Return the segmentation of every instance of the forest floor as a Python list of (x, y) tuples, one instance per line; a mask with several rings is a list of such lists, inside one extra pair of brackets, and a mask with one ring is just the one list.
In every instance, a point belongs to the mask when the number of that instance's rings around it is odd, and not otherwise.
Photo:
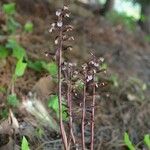
[[(145, 34), (137, 27), (134, 32), (128, 30), (120, 24), (114, 25), (104, 18), (98, 15), (94, 15), (90, 17), (83, 17), (73, 14), (70, 20), (70, 24), (75, 28), (72, 34), (74, 36), (75, 40), (73, 44), (73, 49), (65, 58), (73, 62), (76, 62), (80, 64), (85, 61), (90, 51), (94, 49), (96, 56), (105, 58), (105, 62), (108, 66), (106, 75), (103, 75), (103, 79), (109, 82), (108, 86), (101, 89), (100, 94), (100, 98), (98, 98), (96, 103), (95, 126), (95, 150), (115, 150), (126, 149), (123, 140), (124, 133), (127, 131), (134, 144), (139, 148), (136, 149), (144, 149), (143, 139), (144, 135), (150, 133), (150, 101), (149, 97), (150, 95), (148, 91), (150, 86), (150, 43), (144, 40)], [(41, 60), (50, 61), (45, 55), (45, 51), (53, 50), (53, 45), (54, 39), (48, 31), (51, 23), (53, 23), (55, 19), (55, 15), (54, 8), (50, 13), (43, 5), (42, 8), (36, 7), (37, 12), (28, 13), (23, 10), (18, 9), (18, 12), (16, 16), (17, 21), (23, 26), (28, 20), (34, 23), (34, 31), (31, 33), (23, 33), (19, 31), (15, 35), (22, 46), (26, 49), (28, 57), (33, 60)], [(16, 117), (21, 125), (27, 126), (21, 134), (27, 136), (30, 142), (31, 149), (60, 149), (60, 137), (55, 134), (49, 133), (48, 129), (45, 129), (43, 137), (38, 137), (32, 136), (33, 132), (33, 125), (37, 126), (37, 122), (28, 116), (30, 115), (21, 114), (17, 114), (20, 110), (16, 110)], [(39, 80), (43, 79), (48, 74), (44, 72), (37, 72), (31, 69), (27, 69), (24, 76), (18, 79), (15, 85), (15, 91), (20, 99), (31, 91), (35, 85), (39, 84), (41, 90), (46, 91), (46, 80), (41, 84)], [(8, 58), (4, 66), (0, 66), (0, 86), (8, 89), (12, 78), (12, 71), (15, 65), (15, 60), (12, 58)], [(8, 135), (2, 133), (0, 128), (0, 149), (10, 149), (11, 142)], [(5, 108), (6, 93), (0, 92), (0, 109)], [(89, 142), (89, 136), (87, 132), (86, 144), (88, 148)], [(16, 136), (16, 145), (19, 145), (20, 137)], [(0, 122), (4, 122), (2, 119)]]

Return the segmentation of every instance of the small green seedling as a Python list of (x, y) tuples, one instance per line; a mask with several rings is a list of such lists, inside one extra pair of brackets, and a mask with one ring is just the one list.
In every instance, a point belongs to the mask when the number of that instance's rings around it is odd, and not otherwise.
[(135, 150), (135, 148), (131, 141), (127, 132), (125, 132), (124, 135), (124, 141), (125, 145), (130, 149), (128, 150)]
[(24, 31), (30, 33), (28, 32), (33, 32), (33, 27), (34, 27), (32, 22), (27, 22), (24, 26)]
[(24, 135), (22, 141), (21, 146), (21, 150), (30, 150), (28, 141), (27, 140)]

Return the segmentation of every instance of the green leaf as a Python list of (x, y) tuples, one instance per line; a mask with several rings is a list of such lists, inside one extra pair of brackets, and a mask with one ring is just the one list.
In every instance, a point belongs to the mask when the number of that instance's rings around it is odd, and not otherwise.
[(0, 112), (0, 118), (4, 119), (3, 118), (5, 119), (8, 118), (8, 113), (9, 115), (8, 110), (7, 108), (3, 108), (5, 109), (1, 109)]
[(146, 146), (147, 144), (147, 146), (150, 150), (150, 135), (148, 134), (147, 133), (144, 137), (144, 142)]
[(44, 61), (39, 61), (31, 62), (33, 61), (28, 61), (28, 67), (38, 72), (41, 72), (43, 69), (43, 64), (42, 66), (43, 62)]
[(58, 68), (56, 63), (55, 62), (51, 62), (47, 64), (45, 63), (43, 63), (43, 68), (49, 72), (51, 76), (55, 77), (56, 76), (58, 72)]
[(20, 45), (19, 45), (15, 39), (9, 39), (7, 45), (6, 43), (6, 47), (12, 49), (13, 51), (13, 52), (12, 56), (18, 59), (25, 57), (26, 57), (26, 53), (24, 48)]
[(27, 62), (24, 62), (22, 57), (21, 59), (19, 59), (16, 65), (15, 71), (15, 75), (16, 77), (20, 77), (23, 76), (27, 66)]
[(7, 3), (9, 4), (4, 4), (2, 7), (3, 11), (7, 14), (10, 15), (15, 14), (16, 10), (15, 5), (15, 3)]
[(21, 146), (21, 150), (30, 150), (28, 141), (27, 140), (24, 135), (23, 137)]
[(16, 94), (12, 94), (7, 97), (7, 101), (9, 105), (15, 107), (19, 105), (19, 100), (17, 98)]
[(15, 21), (13, 17), (9, 17), (6, 23), (8, 32), (13, 33), (17, 30), (17, 27), (18, 29), (21, 25), (16, 21)]
[(33, 30), (33, 23), (31, 22), (27, 22), (24, 26), (24, 31), (27, 32), (32, 32)]
[(8, 51), (4, 46), (0, 46), (0, 60), (2, 58), (6, 58), (8, 55)]
[[(48, 103), (48, 107), (52, 109), (56, 112), (57, 117), (59, 118), (59, 103), (58, 96), (56, 95), (52, 95), (49, 100)], [(67, 111), (66, 104), (64, 100), (65, 99), (61, 99), (63, 100), (62, 105), (63, 103), (62, 108), (62, 116), (64, 121), (67, 121), (68, 120), (68, 116)]]
[(127, 132), (125, 132), (124, 135), (124, 141), (125, 145), (130, 149), (128, 150), (135, 150), (135, 148), (131, 141)]

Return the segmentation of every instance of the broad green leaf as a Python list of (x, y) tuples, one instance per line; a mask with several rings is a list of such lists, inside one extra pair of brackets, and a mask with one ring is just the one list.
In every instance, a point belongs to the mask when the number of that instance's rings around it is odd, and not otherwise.
[(56, 63), (55, 62), (51, 62), (47, 64), (45, 63), (43, 63), (43, 68), (49, 72), (51, 76), (52, 75), (54, 78), (56, 76), (58, 72), (58, 68)]
[(21, 146), (21, 150), (30, 150), (28, 141), (27, 140), (24, 135), (22, 141)]
[[(59, 118), (59, 103), (58, 96), (56, 95), (52, 95), (49, 100), (48, 103), (48, 107), (52, 109), (56, 112), (57, 117)], [(63, 100), (62, 111), (62, 116), (64, 121), (67, 121), (68, 120), (68, 116), (67, 111), (66, 104), (64, 100), (65, 99), (61, 99)]]
[(2, 7), (3, 11), (7, 14), (10, 15), (15, 14), (16, 10), (15, 5), (15, 3), (7, 3), (9, 4), (4, 4)]
[(19, 105), (19, 100), (17, 98), (16, 94), (12, 94), (7, 97), (7, 101), (9, 105), (15, 107)]
[(16, 77), (20, 77), (23, 76), (27, 66), (27, 62), (24, 62), (22, 57), (21, 59), (19, 59), (16, 65), (15, 71), (15, 75)]
[(31, 62), (33, 61), (28, 61), (28, 67), (36, 71), (41, 72), (43, 69), (43, 64), (42, 66), (43, 62), (44, 61), (39, 61)]
[(144, 142), (146, 146), (150, 149), (150, 135), (148, 134), (147, 133), (144, 137)]
[(24, 26), (24, 31), (27, 32), (32, 32), (33, 30), (33, 23), (31, 22), (27, 22)]
[(26, 53), (24, 48), (20, 45), (19, 45), (15, 39), (9, 39), (7, 45), (6, 43), (6, 47), (12, 49), (13, 51), (12, 57), (13, 56), (18, 59), (25, 57), (26, 57)]
[(124, 141), (125, 145), (130, 149), (128, 150), (135, 150), (135, 148), (131, 141), (127, 132), (125, 132), (124, 135)]
[(0, 60), (2, 58), (6, 58), (8, 55), (8, 51), (4, 46), (0, 46)]

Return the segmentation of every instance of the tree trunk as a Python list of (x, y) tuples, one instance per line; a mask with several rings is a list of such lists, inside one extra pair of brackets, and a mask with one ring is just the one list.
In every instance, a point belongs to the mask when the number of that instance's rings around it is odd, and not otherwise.
[(115, 0), (106, 0), (106, 2), (104, 6), (100, 12), (102, 14), (100, 15), (104, 15), (109, 12), (112, 11), (112, 10), (114, 6)]
[(143, 30), (144, 31), (149, 34), (150, 34), (150, 4), (146, 4), (148, 5), (142, 5), (141, 12), (141, 14), (140, 25)]

